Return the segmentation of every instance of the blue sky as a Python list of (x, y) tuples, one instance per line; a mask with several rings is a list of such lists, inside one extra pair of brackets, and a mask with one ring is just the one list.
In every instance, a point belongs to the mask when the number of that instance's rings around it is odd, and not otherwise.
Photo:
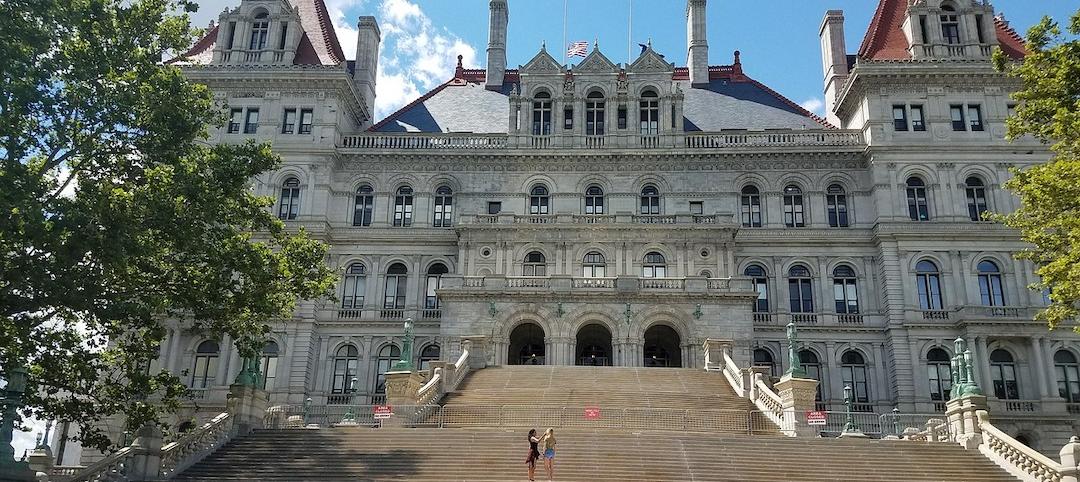
[[(381, 118), (450, 78), (458, 54), (464, 55), (466, 67), (483, 67), (486, 58), (488, 0), (325, 0), (348, 58), (355, 52), (355, 26), (358, 15), (377, 15), (384, 36), (378, 84), (377, 116)], [(713, 0), (708, 3), (708, 32), (711, 65), (732, 63), (732, 51), (741, 50), (745, 72), (797, 102), (820, 111), (821, 73), (818, 29), (826, 9), (845, 10), (847, 46), (851, 54), (857, 50), (878, 2), (872, 0)], [(545, 40), (552, 52), (561, 51), (563, 32), (563, 0), (509, 0), (510, 12), (508, 66), (527, 63)], [(600, 47), (614, 62), (626, 62), (629, 0), (568, 0), (569, 12), (567, 27), (569, 40), (599, 41)], [(633, 45), (651, 38), (655, 49), (678, 65), (685, 65), (685, 0), (633, 0)], [(1042, 16), (1047, 14), (1063, 20), (1080, 6), (1080, 0), (997, 0), (993, 3), (1022, 34)], [(202, 7), (195, 18), (196, 25), (204, 25), (225, 7), (238, 5), (239, 0), (199, 0)]]

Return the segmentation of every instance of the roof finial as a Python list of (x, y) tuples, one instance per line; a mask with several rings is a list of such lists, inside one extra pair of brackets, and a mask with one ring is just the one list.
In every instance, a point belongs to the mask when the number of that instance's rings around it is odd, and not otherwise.
[(652, 49), (652, 42), (651, 35), (648, 39), (647, 44), (648, 48)]
[(737, 65), (741, 65), (741, 53), (739, 50), (735, 50), (737, 51), (734, 51), (734, 64)]
[(463, 78), (463, 67), (462, 63), (463, 59), (463, 55), (458, 54), (457, 59), (457, 63), (455, 71), (455, 79), (459, 79)]
[(546, 52), (546, 40), (542, 40), (542, 43), (541, 50)]
[(599, 49), (598, 42), (598, 38), (596, 37), (594, 37), (594, 50), (598, 50)]

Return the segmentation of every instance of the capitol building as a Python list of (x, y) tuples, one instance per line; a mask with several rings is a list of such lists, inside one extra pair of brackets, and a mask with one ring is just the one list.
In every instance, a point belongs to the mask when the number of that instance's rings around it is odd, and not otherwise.
[[(1012, 169), (1047, 161), (1049, 149), (1032, 139), (1005, 140), (1005, 121), (1013, 112), (1018, 81), (994, 70), (991, 52), (999, 48), (1014, 61), (1025, 56), (1023, 41), (987, 0), (881, 0), (869, 26), (846, 26), (842, 11), (825, 11), (820, 32), (822, 70), (790, 73), (822, 79), (827, 116), (817, 116), (752, 77), (755, 67), (736, 52), (709, 51), (705, 0), (688, 0), (686, 61), (681, 52), (656, 52), (650, 44), (630, 65), (614, 62), (594, 45), (576, 65), (561, 65), (562, 49), (539, 49), (531, 59), (507, 59), (515, 28), (506, 0), (491, 0), (486, 65), (481, 70), (459, 65), (452, 78), (383, 119), (374, 117), (381, 32), (375, 17), (360, 17), (356, 60), (346, 60), (323, 0), (245, 0), (223, 12), (207, 35), (175, 62), (190, 79), (208, 85), (229, 113), (229, 122), (211, 133), (212, 143), (270, 142), (284, 164), (253, 181), (256, 193), (275, 198), (274, 211), (290, 230), (302, 229), (331, 246), (328, 262), (341, 276), (336, 300), (302, 303), (290, 319), (274, 320), (261, 365), (271, 403), (379, 403), (385, 390), (385, 372), (401, 356), (403, 323), (414, 320), (416, 366), (457, 358), (466, 339), (489, 366), (526, 364), (701, 368), (705, 339), (732, 340), (737, 364), (760, 366), (778, 378), (788, 367), (786, 324), (799, 327), (798, 357), (810, 377), (819, 380), (818, 408), (843, 410), (844, 386), (851, 386), (857, 412), (943, 413), (951, 384), (952, 340), (967, 338), (997, 426), (1037, 450), (1055, 453), (1080, 426), (1080, 338), (1068, 328), (1051, 331), (1032, 318), (1047, 300), (1027, 286), (1036, 281), (1032, 265), (1011, 255), (1024, 247), (1017, 232), (986, 220), (986, 211), (1010, 212), (1020, 201), (1002, 187)], [(192, 389), (185, 410), (190, 417), (219, 413), (241, 364), (230, 339), (202, 339), (175, 325), (163, 345), (159, 366), (179, 373)], [(845, 45), (845, 27), (867, 29), (860, 46)]]

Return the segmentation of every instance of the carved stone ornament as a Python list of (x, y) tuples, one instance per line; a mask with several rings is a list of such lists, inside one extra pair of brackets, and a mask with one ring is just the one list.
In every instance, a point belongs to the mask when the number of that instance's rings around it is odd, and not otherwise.
[(574, 68), (575, 72), (584, 73), (618, 73), (618, 67), (598, 50), (594, 50)]
[(630, 66), (628, 70), (634, 73), (655, 73), (674, 72), (674, 65), (667, 62), (662, 57), (650, 47), (644, 52)]
[(542, 50), (531, 60), (523, 67), (521, 68), (521, 72), (525, 74), (536, 74), (534, 73), (544, 74), (557, 73), (562, 71), (562, 67), (546, 50)]

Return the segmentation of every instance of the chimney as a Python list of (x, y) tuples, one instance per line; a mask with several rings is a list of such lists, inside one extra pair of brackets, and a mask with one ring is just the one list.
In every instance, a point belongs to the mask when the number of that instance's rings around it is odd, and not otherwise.
[(508, 20), (508, 6), (506, 0), (490, 0), (489, 39), (487, 50), (486, 88), (496, 90), (502, 88), (506, 67), (506, 51)]
[(369, 118), (362, 122), (361, 128), (365, 129), (373, 124), (376, 92), (376, 85), (378, 62), (381, 39), (381, 33), (374, 16), (361, 16), (358, 21), (358, 35), (355, 64), (353, 76), (354, 84), (361, 95), (366, 112)]
[(706, 31), (706, 0), (688, 0), (687, 7), (687, 23), (688, 57), (687, 65), (689, 70), (691, 83), (693, 85), (707, 84), (709, 80), (708, 47)]
[(829, 10), (825, 16), (819, 32), (822, 55), (824, 78), (824, 101), (826, 109), (826, 121), (838, 127), (842, 127), (842, 122), (834, 112), (837, 94), (846, 82), (849, 76), (847, 56), (844, 33), (844, 16), (842, 10)]

